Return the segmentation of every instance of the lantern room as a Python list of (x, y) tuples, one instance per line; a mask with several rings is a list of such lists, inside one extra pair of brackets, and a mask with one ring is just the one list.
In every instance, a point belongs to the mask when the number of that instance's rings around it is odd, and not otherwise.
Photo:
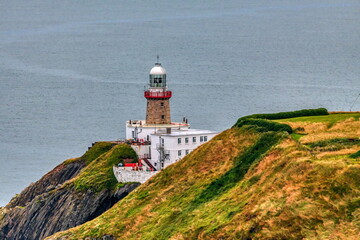
[(160, 63), (155, 63), (155, 66), (151, 69), (149, 77), (150, 77), (150, 88), (165, 88), (166, 86), (166, 70), (162, 67)]

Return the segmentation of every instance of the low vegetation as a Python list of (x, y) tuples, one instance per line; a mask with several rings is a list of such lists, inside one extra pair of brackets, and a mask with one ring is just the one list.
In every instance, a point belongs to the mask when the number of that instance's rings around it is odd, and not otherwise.
[(234, 127), (251, 126), (249, 127), (259, 132), (275, 131), (278, 132), (285, 131), (289, 133), (292, 133), (292, 129), (289, 125), (275, 122), (267, 120), (261, 119), (257, 119), (248, 118), (237, 121), (237, 122), (234, 126)]
[[(295, 121), (288, 119), (276, 120), (277, 123), (287, 125), (294, 129), (295, 133), (258, 125), (258, 121), (248, 119), (246, 124), (241, 124), (221, 133), (210, 141), (195, 150), (180, 161), (170, 166), (138, 188), (99, 217), (85, 224), (53, 236), (48, 239), (83, 239), (87, 237), (101, 237), (108, 234), (118, 239), (358, 239), (360, 232), (360, 174), (359, 151), (360, 121), (350, 113), (345, 119), (336, 114), (325, 115), (299, 118)], [(329, 128), (329, 121), (334, 123)]]
[(317, 109), (307, 109), (295, 111), (283, 112), (276, 113), (260, 114), (255, 114), (243, 117), (238, 120), (242, 120), (247, 119), (249, 118), (254, 119), (264, 119), (273, 120), (291, 118), (301, 117), (308, 116), (312, 116), (329, 115), (328, 110), (324, 108), (321, 108)]
[(335, 138), (333, 139), (323, 140), (315, 142), (308, 143), (305, 145), (316, 151), (322, 152), (327, 151), (337, 151), (342, 149), (351, 148), (354, 146), (360, 146), (360, 139), (352, 138)]
[(89, 164), (94, 160), (98, 158), (101, 155), (113, 148), (115, 145), (114, 143), (104, 142), (97, 142), (82, 156), (80, 158), (83, 162), (84, 160), (87, 165)]
[(106, 189), (114, 189), (118, 184), (116, 179), (113, 173), (113, 166), (119, 163), (124, 163), (123, 160), (130, 158), (135, 160), (133, 161), (137, 161), (137, 156), (133, 149), (129, 146), (125, 144), (115, 145), (104, 142), (95, 144), (84, 156), (86, 160), (89, 164), (80, 173), (73, 181), (74, 186), (77, 191), (86, 191), (90, 189), (94, 191), (100, 191)]
[(326, 123), (331, 124), (330, 127), (337, 122), (346, 121), (344, 120), (352, 119), (356, 121), (358, 121), (360, 117), (360, 112), (356, 112), (354, 113), (334, 114), (329, 115), (311, 116), (301, 117), (297, 117), (286, 119), (285, 118), (280, 120), (282, 122), (303, 122), (301, 123), (307, 122), (311, 122), (313, 123), (318, 122), (322, 122)]
[(354, 158), (360, 158), (360, 150), (358, 151), (357, 152), (350, 155), (349, 157)]
[(245, 175), (254, 162), (259, 161), (262, 156), (273, 146), (277, 144), (283, 135), (274, 132), (270, 132), (264, 134), (249, 148), (243, 153), (235, 158), (234, 162), (234, 166), (228, 171), (220, 177), (216, 179), (207, 186), (201, 194), (194, 199), (193, 203), (195, 206), (201, 204), (211, 201), (214, 198), (222, 194), (230, 189), (235, 186), (238, 182), (242, 180)]

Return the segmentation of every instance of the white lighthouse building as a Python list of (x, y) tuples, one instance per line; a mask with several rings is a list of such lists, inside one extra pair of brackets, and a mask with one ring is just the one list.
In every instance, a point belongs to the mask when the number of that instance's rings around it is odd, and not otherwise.
[(114, 167), (114, 172), (116, 177), (119, 182), (140, 182), (142, 183), (162, 169), (184, 157), (197, 147), (213, 138), (218, 133), (207, 130), (191, 129), (187, 119), (183, 117), (182, 122), (171, 122), (170, 105), (170, 100), (172, 93), (167, 87), (166, 71), (158, 61), (150, 71), (148, 88), (144, 91), (144, 96), (147, 100), (146, 116), (146, 120), (130, 120), (126, 122), (126, 138), (139, 157), (139, 163), (135, 164), (125, 164), (125, 166)]

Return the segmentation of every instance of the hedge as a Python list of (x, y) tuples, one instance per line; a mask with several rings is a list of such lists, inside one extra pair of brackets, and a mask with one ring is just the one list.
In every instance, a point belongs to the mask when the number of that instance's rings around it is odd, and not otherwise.
[(306, 109), (295, 111), (264, 114), (255, 114), (239, 118), (235, 125), (232, 127), (240, 127), (246, 125), (259, 126), (261, 131), (261, 129), (269, 131), (286, 131), (292, 134), (292, 130), (290, 126), (286, 124), (282, 124), (269, 121), (265, 120), (273, 120), (290, 118), (308, 116), (312, 116), (329, 115), (327, 109), (323, 108), (319, 108), (317, 109)]
[(323, 108), (319, 108), (317, 109), (305, 109), (296, 111), (284, 112), (275, 113), (263, 114), (255, 114), (243, 117), (239, 119), (239, 120), (251, 118), (256, 119), (266, 119), (271, 120), (282, 119), (298, 117), (308, 116), (312, 116), (329, 115), (327, 109)]
[(355, 158), (360, 158), (360, 151), (357, 152), (352, 154), (348, 157)]
[(260, 127), (260, 128), (265, 130), (268, 131), (274, 131), (278, 132), (281, 131), (285, 131), (289, 133), (292, 133), (292, 128), (288, 125), (275, 122), (263, 119), (239, 119), (237, 123), (233, 126), (236, 127), (241, 127), (247, 125)]

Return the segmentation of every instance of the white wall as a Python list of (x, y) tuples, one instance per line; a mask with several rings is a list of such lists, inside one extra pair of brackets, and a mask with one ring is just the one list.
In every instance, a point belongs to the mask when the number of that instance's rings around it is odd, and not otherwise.
[[(207, 136), (207, 142), (211, 140), (217, 133), (199, 133), (199, 135), (178, 136), (174, 135), (162, 135), (161, 138), (164, 139), (164, 147), (165, 151), (169, 151), (170, 155), (169, 161), (164, 162), (164, 167), (174, 163), (181, 159), (188, 154), (193, 150), (206, 142), (200, 142), (200, 136)], [(152, 159), (151, 160), (153, 165), (159, 170), (159, 163), (158, 161), (159, 157), (159, 153), (156, 147), (160, 143), (159, 136), (155, 135), (151, 135), (151, 155)], [(185, 143), (186, 136), (189, 139), (188, 143)], [(181, 150), (181, 156), (177, 155), (179, 150)], [(196, 137), (196, 143), (193, 142), (193, 137)], [(178, 138), (181, 138), (181, 144), (178, 143)], [(186, 154), (186, 150), (189, 152)]]
[(137, 182), (144, 183), (151, 177), (158, 173), (160, 171), (133, 171), (124, 167), (113, 167), (113, 171), (116, 178), (118, 182)]
[(136, 153), (138, 157), (142, 158), (143, 157), (147, 157), (144, 155), (146, 155), (150, 156), (151, 152), (150, 154), (150, 147), (151, 149), (150, 145), (136, 145), (132, 144), (131, 146), (134, 150)]
[[(149, 135), (155, 133), (155, 128), (151, 127), (139, 127), (141, 126), (137, 127), (138, 134), (138, 138), (146, 140), (148, 135)], [(126, 139), (132, 139), (133, 137), (132, 131), (135, 131), (135, 126), (130, 126), (127, 123), (126, 128)]]
[[(163, 131), (165, 134), (166, 130), (166, 129), (169, 125), (168, 125), (165, 127), (160, 127), (159, 125), (150, 127), (145, 125), (145, 120), (136, 120), (132, 120), (132, 122), (136, 121), (138, 122), (142, 121), (142, 125), (138, 124), (129, 124), (129, 121), (126, 122), (126, 139), (132, 139), (133, 137), (132, 131), (135, 131), (136, 126), (137, 127), (138, 137), (139, 139), (143, 139), (146, 140), (148, 135), (154, 134), (156, 132)], [(172, 129), (178, 129), (179, 127), (178, 125), (174, 124), (169, 126), (171, 126)], [(189, 124), (188, 126), (181, 126), (181, 129), (187, 129), (189, 128)]]
[(157, 149), (158, 144), (160, 144), (160, 140), (158, 135), (151, 135), (151, 162), (156, 169), (159, 170), (159, 153)]

